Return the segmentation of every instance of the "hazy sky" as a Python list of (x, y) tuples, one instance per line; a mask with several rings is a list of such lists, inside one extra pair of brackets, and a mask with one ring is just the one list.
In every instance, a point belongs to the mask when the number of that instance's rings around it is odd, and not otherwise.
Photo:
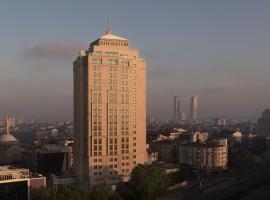
[(178, 0), (128, 0), (86, 1), (53, 0), (41, 1), (1, 0), (0, 7), (0, 115), (8, 114), (20, 117), (43, 119), (72, 119), (72, 63), (79, 49), (86, 49), (89, 43), (105, 33), (107, 23), (109, 19), (114, 34), (129, 38), (133, 47), (140, 50), (142, 57), (146, 58), (148, 66), (148, 113), (164, 119), (171, 116), (172, 104), (174, 95), (183, 97), (185, 101), (185, 112), (189, 113), (190, 96), (199, 94), (201, 103), (201, 117), (208, 118), (218, 116), (249, 117), (259, 115), (262, 110), (270, 106), (270, 1), (266, 0), (188, 0), (184, 1)]

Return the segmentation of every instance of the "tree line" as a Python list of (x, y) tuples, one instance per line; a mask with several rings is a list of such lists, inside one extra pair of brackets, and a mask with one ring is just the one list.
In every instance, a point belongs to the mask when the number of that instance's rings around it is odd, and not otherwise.
[[(63, 185), (58, 187), (57, 191), (56, 191), (49, 187), (40, 189), (34, 192), (31, 199), (34, 200), (152, 200), (156, 199), (167, 192), (171, 183), (175, 182), (175, 179), (172, 179), (173, 176), (167, 174), (165, 170), (161, 168), (154, 164), (149, 165), (139, 165), (134, 168), (131, 174), (131, 178), (129, 182), (125, 183), (120, 183), (114, 192), (110, 186), (103, 184), (99, 184), (95, 185), (89, 190), (86, 189), (77, 185)], [(177, 175), (173, 177), (183, 178), (182, 175)]]

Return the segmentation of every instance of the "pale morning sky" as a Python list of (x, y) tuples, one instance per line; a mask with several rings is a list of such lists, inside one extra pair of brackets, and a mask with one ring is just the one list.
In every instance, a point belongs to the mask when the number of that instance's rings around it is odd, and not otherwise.
[(264, 108), (270, 107), (270, 1), (264, 0), (211, 0), (185, 0), (167, 0), (109, 0), (105, 1), (75, 0), (49, 0), (45, 1), (37, 0), (2, 0), (0, 6), (0, 115), (8, 114), (19, 117), (42, 119), (72, 119), (72, 62), (76, 56), (79, 49), (86, 49), (89, 43), (105, 33), (107, 23), (109, 19), (114, 34), (129, 38), (133, 48), (138, 49), (147, 61), (148, 73), (148, 116), (153, 115), (163, 119), (171, 118), (172, 104), (174, 95), (183, 97), (185, 101), (185, 112), (189, 113), (189, 102), (192, 95), (200, 96), (202, 118), (209, 118), (221, 116), (228, 116), (240, 118), (250, 118), (259, 115)]

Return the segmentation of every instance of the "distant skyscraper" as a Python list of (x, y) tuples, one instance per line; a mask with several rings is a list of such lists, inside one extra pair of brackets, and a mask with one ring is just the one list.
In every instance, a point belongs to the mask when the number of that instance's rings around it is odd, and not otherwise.
[(255, 134), (266, 135), (270, 135), (270, 109), (267, 109), (263, 111), (262, 115), (258, 120), (257, 125), (255, 127)]
[(183, 111), (182, 113), (183, 108), (182, 107), (183, 99), (180, 97), (174, 96), (174, 119), (177, 123), (177, 121), (181, 121), (182, 119)]
[(180, 118), (181, 121), (186, 121), (188, 118), (186, 113), (182, 112)]
[(111, 30), (108, 30), (106, 34), (90, 44), (89, 50), (84, 51), (80, 51), (78, 58), (74, 62), (73, 66), (74, 74), (74, 125), (75, 147), (74, 151), (75, 155), (74, 160), (75, 169), (81, 183), (90, 187), (95, 184), (100, 183), (116, 184), (121, 181), (125, 181), (129, 180), (131, 171), (136, 165), (145, 163), (147, 159), (146, 148), (146, 64), (144, 60), (139, 57), (139, 52), (131, 48), (128, 40), (112, 34)]
[(7, 126), (11, 128), (14, 128), (16, 125), (16, 119), (13, 117), (6, 116), (5, 118), (4, 116), (4, 124), (7, 128)]
[(191, 117), (192, 121), (196, 122), (197, 120), (198, 122), (199, 116), (199, 96), (193, 96), (191, 99)]

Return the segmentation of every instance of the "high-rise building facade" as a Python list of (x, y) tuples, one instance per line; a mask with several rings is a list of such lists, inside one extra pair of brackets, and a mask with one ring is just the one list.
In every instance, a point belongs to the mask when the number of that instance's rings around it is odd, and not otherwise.
[(193, 96), (191, 99), (191, 120), (195, 122), (197, 122), (199, 119), (199, 96)]
[(79, 55), (73, 64), (74, 78), (74, 125), (75, 147), (74, 167), (81, 183), (90, 187), (95, 184), (100, 183), (116, 184), (121, 181), (125, 181), (129, 180), (131, 171), (136, 165), (145, 163), (147, 161), (146, 146), (146, 64), (144, 60), (139, 57), (139, 52), (131, 48), (129, 40), (112, 34), (111, 30), (108, 30), (106, 34), (90, 44), (89, 50), (84, 51), (80, 51)]
[(261, 117), (259, 118), (255, 127), (255, 134), (269, 136), (270, 134), (270, 109), (265, 109), (267, 110), (264, 110)]
[(177, 122), (182, 120), (182, 116), (184, 115), (183, 110), (183, 99), (181, 97), (175, 96), (174, 97), (174, 120)]

